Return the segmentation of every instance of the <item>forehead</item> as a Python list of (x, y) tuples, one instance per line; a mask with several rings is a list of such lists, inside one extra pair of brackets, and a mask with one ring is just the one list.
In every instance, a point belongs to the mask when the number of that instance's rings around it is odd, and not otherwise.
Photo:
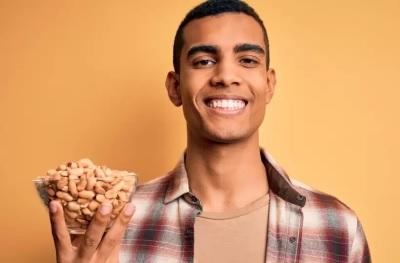
[(264, 37), (262, 28), (254, 18), (248, 15), (241, 13), (224, 13), (214, 16), (209, 16), (194, 20), (188, 23), (184, 29), (183, 34), (184, 43), (183, 50), (187, 50), (192, 46), (200, 44), (210, 44), (218, 46), (222, 48), (232, 48), (237, 44), (249, 43), (253, 44), (257, 44), (264, 48), (265, 48)]

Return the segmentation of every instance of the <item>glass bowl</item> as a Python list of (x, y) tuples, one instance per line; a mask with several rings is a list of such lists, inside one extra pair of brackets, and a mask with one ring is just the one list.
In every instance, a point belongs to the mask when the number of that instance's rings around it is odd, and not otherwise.
[[(92, 190), (84, 189), (75, 193), (71, 190), (64, 187), (59, 189), (57, 183), (61, 180), (51, 180), (47, 177), (39, 177), (33, 180), (34, 185), (38, 194), (44, 205), (48, 208), (49, 204), (51, 200), (57, 200), (63, 205), (64, 216), (67, 227), (70, 234), (84, 234), (94, 215), (101, 203), (105, 202), (109, 202), (113, 205), (113, 210), (111, 214), (111, 219), (106, 229), (106, 231), (111, 227), (115, 219), (126, 203), (130, 202), (137, 186), (137, 175), (132, 173), (129, 173), (119, 176), (119, 182), (110, 181), (112, 177), (96, 178), (96, 183)], [(68, 186), (70, 182), (74, 179), (68, 179)]]

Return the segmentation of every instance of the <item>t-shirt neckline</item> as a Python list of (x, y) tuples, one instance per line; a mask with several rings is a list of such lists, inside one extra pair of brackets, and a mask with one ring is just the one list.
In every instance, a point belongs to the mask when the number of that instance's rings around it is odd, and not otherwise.
[(206, 219), (217, 220), (221, 220), (234, 218), (238, 217), (243, 216), (250, 213), (267, 206), (268, 205), (269, 197), (269, 193), (266, 193), (266, 194), (258, 198), (252, 202), (245, 206), (240, 208), (226, 211), (222, 212), (208, 212), (204, 211), (200, 214), (197, 216)]

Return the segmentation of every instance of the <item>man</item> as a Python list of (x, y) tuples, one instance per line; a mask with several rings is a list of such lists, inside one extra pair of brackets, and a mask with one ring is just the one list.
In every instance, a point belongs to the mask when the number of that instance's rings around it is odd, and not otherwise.
[[(360, 223), (353, 211), (333, 197), (319, 192), (288, 178), (283, 170), (268, 153), (259, 148), (259, 128), (264, 118), (265, 108), (274, 94), (275, 82), (275, 72), (269, 65), (269, 49), (267, 33), (262, 21), (251, 7), (243, 2), (235, 0), (213, 0), (202, 3), (189, 12), (178, 29), (174, 45), (174, 70), (168, 73), (166, 81), (167, 92), (172, 103), (176, 106), (182, 106), (187, 125), (187, 148), (176, 168), (166, 175), (139, 186), (131, 204), (127, 205), (110, 231), (103, 235), (112, 208), (105, 203), (99, 210), (84, 236), (71, 239), (66, 230), (61, 207), (58, 203), (51, 203), (50, 214), (58, 261), (63, 262), (195, 262), (370, 262), (369, 249)], [(135, 209), (135, 216), (130, 220)]]

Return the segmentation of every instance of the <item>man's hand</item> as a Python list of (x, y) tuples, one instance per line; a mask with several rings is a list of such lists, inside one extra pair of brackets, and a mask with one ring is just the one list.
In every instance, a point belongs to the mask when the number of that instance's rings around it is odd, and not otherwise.
[(64, 218), (63, 209), (60, 203), (56, 201), (52, 201), (49, 208), (52, 233), (55, 245), (57, 258), (57, 262), (65, 263), (86, 262), (91, 263), (114, 262), (118, 262), (119, 249), (120, 243), (126, 228), (134, 212), (135, 208), (132, 203), (128, 203), (116, 219), (113, 225), (103, 237), (104, 232), (109, 221), (112, 209), (112, 205), (108, 203), (104, 203), (100, 206), (86, 231), (85, 235), (70, 236)]

